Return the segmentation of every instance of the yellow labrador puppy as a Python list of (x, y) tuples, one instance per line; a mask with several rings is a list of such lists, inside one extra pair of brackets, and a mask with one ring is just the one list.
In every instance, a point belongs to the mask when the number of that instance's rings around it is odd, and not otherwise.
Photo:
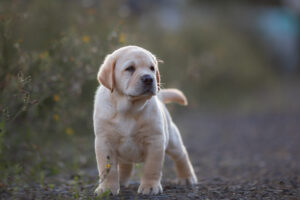
[(152, 53), (140, 47), (134, 46), (126, 46), (115, 51), (111, 54), (107, 55), (98, 73), (98, 81), (102, 84), (96, 91), (94, 110), (95, 152), (100, 179), (100, 183), (95, 193), (100, 194), (108, 190), (113, 194), (119, 194), (120, 183), (126, 186), (130, 177), (134, 163), (144, 163), (140, 185), (138, 189), (138, 193), (147, 194), (157, 194), (162, 192), (161, 180), (163, 164), (165, 153), (169, 155), (175, 163), (176, 173), (181, 184), (196, 184), (197, 180), (187, 152), (180, 135), (179, 131), (173, 122), (168, 111), (164, 104), (170, 102), (176, 102), (183, 105), (187, 105), (187, 101), (182, 92), (176, 89), (164, 89), (160, 90), (160, 79), (157, 59)]

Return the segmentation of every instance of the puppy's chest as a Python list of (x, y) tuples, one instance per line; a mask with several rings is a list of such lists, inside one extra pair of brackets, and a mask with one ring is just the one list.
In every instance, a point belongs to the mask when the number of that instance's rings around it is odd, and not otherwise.
[(118, 138), (117, 153), (120, 160), (124, 162), (142, 162), (144, 159), (145, 148), (144, 145), (143, 127), (138, 124), (135, 120), (131, 119), (122, 119), (122, 123), (116, 123), (115, 126), (115, 130)]

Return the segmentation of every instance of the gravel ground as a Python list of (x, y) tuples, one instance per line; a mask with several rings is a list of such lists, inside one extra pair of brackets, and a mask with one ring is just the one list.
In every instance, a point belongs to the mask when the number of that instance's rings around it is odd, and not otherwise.
[[(121, 188), (121, 194), (116, 197), (105, 195), (97, 199), (220, 199), (300, 199), (300, 170), (299, 166), (300, 156), (300, 112), (291, 112), (287, 113), (247, 114), (207, 114), (191, 113), (182, 115), (174, 119), (182, 131), (183, 138), (189, 153), (200, 183), (193, 187), (189, 187), (179, 186), (172, 183), (172, 179), (176, 177), (170, 169), (173, 162), (166, 158), (163, 181), (164, 193), (156, 196), (144, 196), (136, 194), (138, 186), (138, 182), (132, 182), (129, 188)], [(1, 199), (94, 199), (93, 192), (96, 184), (88, 184), (79, 181), (76, 186), (77, 188), (74, 193), (74, 184), (70, 183), (54, 185), (50, 187), (43, 187), (39, 184), (27, 185), (16, 190), (13, 186), (5, 187), (0, 187)], [(89, 171), (91, 181), (95, 181), (96, 173), (95, 169)]]
[[(152, 200), (168, 199), (229, 199), (296, 199), (300, 198), (298, 189), (299, 181), (292, 179), (271, 180), (267, 179), (263, 182), (251, 181), (232, 182), (232, 181), (219, 178), (213, 178), (215, 179), (203, 180), (197, 185), (192, 187), (180, 186), (168, 182), (164, 182), (164, 193), (156, 196), (140, 195), (136, 193), (138, 187), (138, 183), (133, 183), (127, 188), (121, 188), (120, 195), (116, 196), (105, 195), (101, 197), (96, 197), (93, 195), (94, 185), (88, 185), (82, 186), (78, 193), (70, 192), (70, 188), (65, 186), (57, 188), (49, 189), (41, 188), (38, 184), (37, 186), (21, 190), (15, 194), (13, 199), (112, 199), (116, 200), (129, 199), (154, 199)], [(2, 194), (2, 199), (11, 199), (8, 194)]]

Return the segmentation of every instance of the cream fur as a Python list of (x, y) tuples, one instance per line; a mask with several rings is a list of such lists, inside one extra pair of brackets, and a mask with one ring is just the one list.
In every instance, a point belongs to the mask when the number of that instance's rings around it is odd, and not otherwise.
[[(138, 189), (138, 193), (147, 194), (157, 194), (162, 192), (161, 180), (164, 157), (166, 153), (173, 159), (179, 182), (183, 184), (194, 184), (198, 182), (178, 129), (172, 120), (163, 102), (164, 98), (167, 102), (174, 101), (185, 104), (186, 100), (184, 96), (179, 90), (168, 90), (164, 95), (157, 96), (159, 93), (159, 75), (157, 61), (154, 55), (145, 49), (135, 46), (128, 46), (119, 49), (107, 56), (98, 73), (98, 79), (101, 84), (98, 88), (95, 96), (94, 113), (95, 150), (98, 169), (100, 178), (104, 178), (95, 191), (98, 195), (109, 189), (113, 194), (119, 194), (120, 183), (127, 186), (132, 169), (133, 163), (144, 163), (140, 185)], [(149, 75), (158, 83), (153, 85), (154, 90), (150, 93), (143, 94), (143, 85), (140, 80), (145, 73)], [(107, 166), (107, 156), (109, 156), (110, 168), (109, 172), (106, 177), (101, 177)], [(135, 71), (131, 74), (125, 69), (129, 66), (134, 66)], [(150, 70), (150, 66), (155, 66), (155, 71)]]

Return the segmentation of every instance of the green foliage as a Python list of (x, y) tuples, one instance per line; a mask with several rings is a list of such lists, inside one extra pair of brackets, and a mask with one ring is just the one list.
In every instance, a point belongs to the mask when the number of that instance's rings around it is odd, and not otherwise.
[(134, 166), (136, 172), (137, 170), (137, 174), (140, 179), (142, 175), (142, 164), (141, 163), (136, 163)]
[[(16, 182), (14, 166), (19, 166), (24, 169), (23, 178), (33, 179), (43, 185), (46, 177), (52, 176), (69, 167), (75, 172), (79, 169), (77, 160), (72, 161), (70, 154), (74, 153), (77, 145), (72, 144), (74, 135), (85, 135), (89, 138), (93, 136), (91, 123), (93, 95), (98, 83), (96, 79), (96, 74), (102, 58), (109, 50), (119, 44), (118, 38), (119, 30), (112, 30), (108, 23), (100, 26), (94, 26), (96, 18), (103, 21), (107, 16), (88, 9), (82, 9), (79, 4), (65, 4), (58, 1), (33, 1), (18, 3), (19, 2), (1, 1), (0, 6), (0, 119), (0, 169), (1, 182)], [(68, 12), (62, 12), (68, 6), (73, 8)], [(107, 38), (112, 31), (117, 35)], [(62, 162), (68, 154), (67, 163)], [(53, 148), (54, 142), (59, 148)], [(68, 147), (63, 143), (69, 142)], [(84, 18), (85, 24), (81, 23)], [(104, 8), (99, 7), (99, 11)]]
[(104, 200), (111, 199), (109, 197), (111, 192), (109, 191), (111, 190), (108, 190), (104, 192), (95, 199)]

